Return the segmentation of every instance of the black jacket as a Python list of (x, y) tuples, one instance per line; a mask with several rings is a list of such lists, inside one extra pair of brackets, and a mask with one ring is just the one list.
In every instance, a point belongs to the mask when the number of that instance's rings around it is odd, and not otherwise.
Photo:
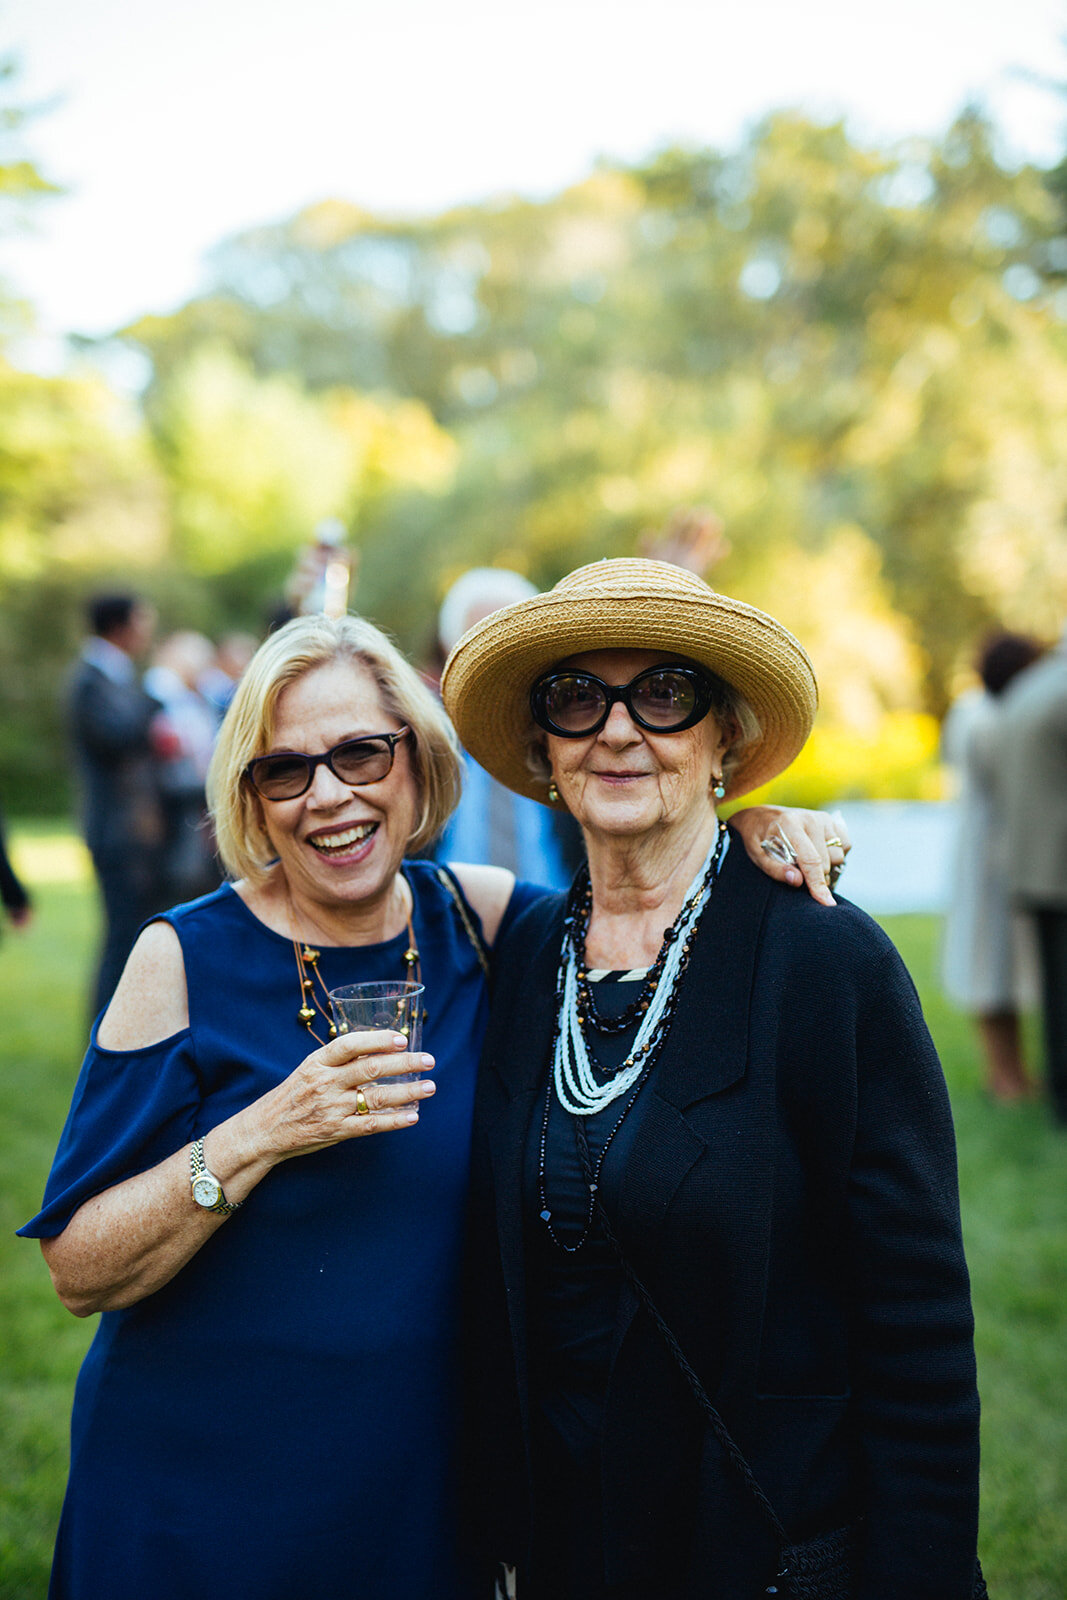
[[(668, 1041), (655, 1069), (614, 1219), (621, 1242), (794, 1539), (805, 1538), (863, 1516), (860, 1600), (971, 1600), (977, 1529), (978, 1411), (968, 1282), (960, 1235), (953, 1132), (943, 1077), (911, 981), (890, 941), (866, 915), (844, 902), (827, 909), (757, 872), (736, 840), (702, 921)], [(496, 953), (496, 984), (476, 1111), (472, 1213), (470, 1366), (480, 1507), (494, 1556), (522, 1564), (528, 1558), (531, 1500), (521, 1173), (527, 1123), (544, 1085), (552, 1033), (563, 902), (553, 898), (521, 917)], [(743, 1600), (763, 1593), (775, 1570), (775, 1546), (748, 1493), (737, 1483), (649, 1317), (626, 1289), (620, 1308), (607, 1401), (602, 1476), (607, 1579), (641, 1595)]]
[(150, 723), (161, 708), (136, 679), (127, 684), (116, 683), (92, 663), (81, 658), (74, 666), (67, 685), (67, 721), (78, 770), (85, 841), (96, 859), (122, 862), (130, 850), (156, 849), (163, 838), (163, 821), (155, 765), (150, 742)]

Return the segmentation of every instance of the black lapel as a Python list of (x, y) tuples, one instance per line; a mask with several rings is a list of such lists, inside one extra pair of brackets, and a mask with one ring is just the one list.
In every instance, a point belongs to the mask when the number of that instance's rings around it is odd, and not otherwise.
[(701, 922), (687, 971), (683, 979), (670, 1034), (651, 1085), (657, 1097), (682, 1112), (691, 1105), (730, 1086), (744, 1075), (747, 1063), (749, 1018), (760, 933), (771, 891), (771, 880), (749, 861), (740, 838), (733, 834), (727, 856)]
[[(746, 1074), (750, 1004), (761, 928), (771, 889), (771, 880), (748, 861), (740, 838), (734, 835), (709, 905), (703, 915), (664, 1052), (646, 1089), (647, 1102), (641, 1113), (639, 1146), (628, 1163), (619, 1193), (619, 1218), (625, 1228), (626, 1218), (641, 1218), (644, 1227), (660, 1225), (681, 1182), (708, 1146), (706, 1137), (689, 1120), (694, 1107), (740, 1082)], [(709, 1120), (704, 1107), (699, 1121), (706, 1131)]]

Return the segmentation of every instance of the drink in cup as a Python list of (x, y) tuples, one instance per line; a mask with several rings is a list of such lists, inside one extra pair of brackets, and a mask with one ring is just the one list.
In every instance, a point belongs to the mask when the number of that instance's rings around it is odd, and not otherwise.
[[(408, 1041), (407, 1049), (412, 1052), (421, 1050), (424, 984), (399, 980), (346, 985), (328, 992), (337, 1033), (380, 1030), (404, 1034)], [(406, 1083), (416, 1081), (421, 1077), (421, 1073), (389, 1074), (382, 1082)]]

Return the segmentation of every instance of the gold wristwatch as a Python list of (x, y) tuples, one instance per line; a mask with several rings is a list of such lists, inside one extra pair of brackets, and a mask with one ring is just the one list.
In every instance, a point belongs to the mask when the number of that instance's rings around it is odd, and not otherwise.
[(243, 1202), (227, 1202), (220, 1180), (206, 1166), (204, 1152), (204, 1139), (194, 1140), (190, 1150), (191, 1185), (194, 1202), (203, 1209), (220, 1214), (229, 1214), (238, 1209)]

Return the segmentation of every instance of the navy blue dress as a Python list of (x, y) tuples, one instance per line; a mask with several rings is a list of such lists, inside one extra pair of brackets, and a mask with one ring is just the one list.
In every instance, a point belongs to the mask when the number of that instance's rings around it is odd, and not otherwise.
[[(348, 1142), (279, 1164), (171, 1282), (130, 1309), (104, 1313), (78, 1379), (72, 1425), (71, 1469), (49, 1592), (54, 1600), (180, 1600), (202, 1589), (237, 1600), (469, 1600), (473, 1588), (456, 1543), (458, 1290), (475, 1072), (488, 1004), (482, 968), (450, 895), (427, 862), (406, 863), (428, 1010), (423, 1046), (436, 1056), (437, 1092), (414, 1128)], [(315, 1047), (296, 1015), (300, 996), (292, 943), (264, 926), (229, 886), (167, 914), (184, 950), (190, 1027), (157, 1045), (118, 1054), (91, 1042), (39, 1214), (21, 1233), (54, 1237), (87, 1198), (167, 1157), (277, 1085)], [(326, 985), (405, 976), (406, 933), (381, 945), (322, 949), (320, 967)], [(508, 921), (540, 891), (519, 885), (508, 908)]]

